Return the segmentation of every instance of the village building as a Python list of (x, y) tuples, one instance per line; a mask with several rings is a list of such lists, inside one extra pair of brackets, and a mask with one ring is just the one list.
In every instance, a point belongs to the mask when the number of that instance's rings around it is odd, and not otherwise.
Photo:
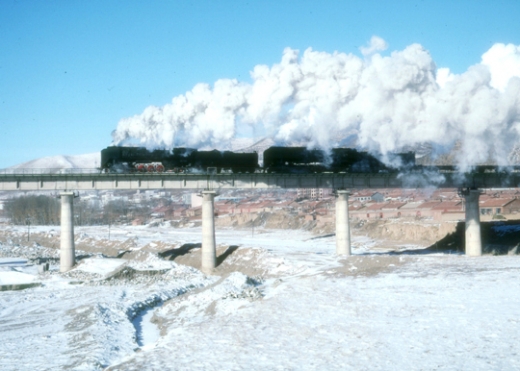
[(355, 200), (363, 203), (376, 202), (384, 202), (385, 200), (385, 195), (379, 192), (355, 192), (351, 197), (352, 200)]
[(497, 215), (506, 216), (512, 216), (520, 213), (520, 199), (515, 198), (511, 199), (501, 198), (492, 198), (494, 197), (481, 200), (479, 204), (480, 214), (483, 220), (485, 220), (489, 217), (490, 218), (496, 217)]
[(401, 202), (385, 202), (383, 203), (374, 203), (369, 205), (355, 213), (357, 215), (362, 215), (358, 212), (361, 211), (365, 214), (365, 219), (378, 219), (399, 218), (402, 216), (401, 213), (400, 208), (406, 204)]
[(503, 206), (503, 210), (502, 211), (504, 215), (508, 215), (510, 217), (517, 215), (520, 217), (520, 198), (515, 197), (512, 201), (511, 203), (508, 203)]
[(321, 199), (328, 197), (333, 194), (331, 193), (334, 191), (330, 188), (301, 188), (297, 189), (297, 197), (300, 198)]
[(421, 198), (422, 194), (417, 194), (417, 189), (389, 189), (379, 192), (385, 195), (385, 201), (395, 201), (399, 202), (412, 201), (417, 198)]
[(191, 219), (201, 219), (202, 215), (202, 207), (200, 206), (196, 207), (193, 207), (189, 209), (186, 210), (186, 217), (190, 218)]

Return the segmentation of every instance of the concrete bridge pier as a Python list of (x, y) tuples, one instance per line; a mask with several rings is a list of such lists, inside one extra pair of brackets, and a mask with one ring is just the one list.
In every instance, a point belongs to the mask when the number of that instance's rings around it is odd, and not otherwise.
[(73, 213), (73, 206), (74, 192), (60, 192), (61, 204), (61, 225), (60, 248), (60, 272), (68, 272), (75, 264), (75, 253), (74, 236)]
[(465, 199), (465, 253), (469, 256), (482, 256), (481, 228), (480, 223), (479, 198), (481, 192), (477, 189), (471, 189), (467, 188), (461, 192)]
[(203, 199), (202, 204), (202, 240), (201, 263), (201, 270), (205, 273), (211, 273), (216, 265), (216, 246), (215, 235), (214, 212), (214, 198), (216, 195), (216, 191), (203, 191), (202, 194)]
[(345, 190), (337, 190), (336, 211), (336, 254), (349, 256), (351, 255), (351, 251), (350, 230), (349, 221), (348, 200), (349, 192)]

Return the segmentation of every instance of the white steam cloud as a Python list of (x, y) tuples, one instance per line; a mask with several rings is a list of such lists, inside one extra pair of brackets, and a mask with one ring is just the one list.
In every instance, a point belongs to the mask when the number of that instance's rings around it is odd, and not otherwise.
[(508, 155), (520, 139), (520, 46), (496, 44), (483, 55), (481, 63), (472, 66), (463, 74), (452, 74), (448, 68), (437, 68), (428, 51), (416, 43), (384, 57), (377, 52), (387, 48), (385, 40), (374, 36), (367, 47), (360, 48), (364, 58), (351, 54), (318, 52), (309, 48), (301, 54), (296, 50), (285, 48), (280, 63), (271, 66), (257, 65), (251, 73), (252, 83), (242, 83), (236, 80), (224, 79), (216, 81), (212, 87), (207, 84), (199, 84), (186, 94), (175, 97), (170, 104), (160, 107), (147, 107), (142, 114), (121, 120), (113, 134), (114, 145), (137, 141), (146, 146), (171, 148), (176, 146), (228, 148), (231, 140), (239, 133), (250, 131), (271, 137), (281, 144), (306, 144), (310, 147), (328, 148), (339, 145), (347, 136), (356, 135), (360, 146), (371, 151), (385, 153), (399, 150), (404, 147), (429, 142), (437, 148), (450, 149), (456, 142), (461, 144), (458, 161), (461, 167), (484, 162), (491, 156), (500, 165), (508, 165)]
[(365, 56), (368, 56), (378, 51), (382, 51), (387, 49), (389, 47), (388, 46), (385, 40), (377, 36), (372, 36), (372, 37), (368, 46), (366, 47), (361, 47), (360, 49), (361, 53)]

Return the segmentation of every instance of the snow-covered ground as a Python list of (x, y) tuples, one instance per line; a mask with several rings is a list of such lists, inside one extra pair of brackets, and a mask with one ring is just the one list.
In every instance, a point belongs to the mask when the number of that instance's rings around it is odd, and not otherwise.
[[(79, 261), (77, 267), (67, 274), (58, 273), (56, 251), (49, 246), (25, 246), (14, 238), (0, 246), (0, 285), (8, 286), (18, 282), (40, 283), (38, 287), (0, 292), (0, 370), (270, 370), (520, 370), (520, 256), (485, 256), (478, 258), (444, 254), (414, 254), (410, 247), (398, 254), (383, 244), (361, 237), (353, 237), (354, 257), (336, 257), (334, 236), (317, 238), (304, 231), (222, 230), (217, 231), (217, 243), (227, 255), (213, 276), (206, 276), (196, 269), (176, 262), (196, 263), (201, 239), (200, 228), (175, 229), (164, 227), (124, 227), (111, 229), (111, 240), (133, 242), (121, 260), (94, 253)], [(104, 240), (109, 232), (101, 227), (80, 227), (75, 230), (81, 241), (102, 247), (115, 243)], [(172, 251), (191, 245), (173, 261), (159, 258), (152, 249)], [(51, 265), (49, 272), (39, 274), (34, 256), (47, 256)], [(35, 232), (53, 234), (48, 227), (35, 227)], [(12, 227), (8, 233), (23, 235), (24, 229)]]

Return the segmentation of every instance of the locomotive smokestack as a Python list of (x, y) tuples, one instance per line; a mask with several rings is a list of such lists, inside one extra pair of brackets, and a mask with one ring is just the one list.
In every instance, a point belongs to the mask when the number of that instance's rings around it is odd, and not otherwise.
[(251, 72), (251, 84), (229, 79), (218, 80), (213, 85), (199, 84), (187, 93), (173, 98), (172, 102), (162, 107), (148, 107), (141, 114), (121, 120), (113, 134), (114, 143), (121, 144), (128, 140), (136, 140), (149, 147), (170, 147), (179, 146), (194, 147), (209, 146), (226, 150), (240, 125), (251, 125), (255, 132), (265, 133), (281, 145), (302, 144), (326, 149), (336, 145), (348, 136), (356, 135), (358, 144), (367, 150), (385, 153), (399, 151), (402, 147), (427, 142), (444, 151), (448, 150), (456, 143), (462, 143), (457, 160), (461, 167), (487, 160), (490, 153), (499, 165), (508, 165), (508, 155), (520, 138), (520, 46), (496, 44), (483, 55), (481, 62), (470, 67), (463, 74), (452, 74), (448, 68), (438, 69), (428, 51), (416, 43), (383, 57), (379, 52), (387, 47), (385, 40), (373, 36), (368, 46), (361, 48), (363, 58), (353, 54), (317, 52), (309, 48), (301, 54), (297, 50), (286, 48), (279, 63), (272, 66), (256, 65)]

